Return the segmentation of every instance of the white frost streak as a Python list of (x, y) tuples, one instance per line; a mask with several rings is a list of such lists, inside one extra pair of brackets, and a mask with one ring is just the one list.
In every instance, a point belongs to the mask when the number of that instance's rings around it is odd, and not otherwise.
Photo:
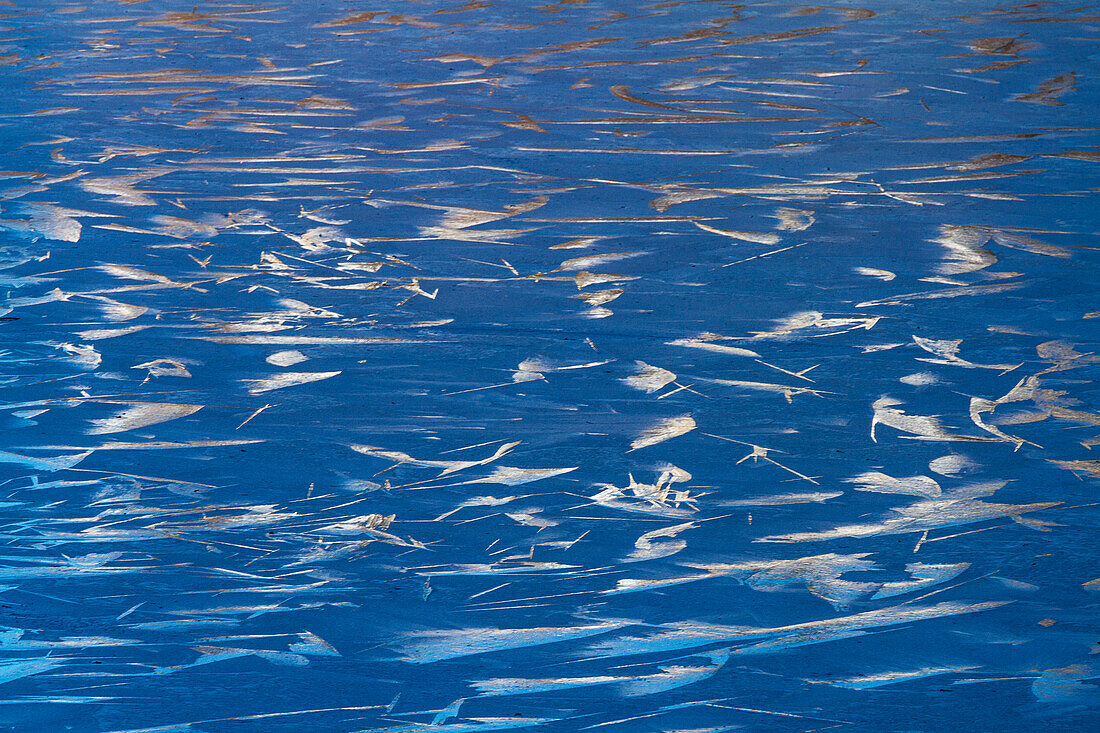
[(247, 385), (251, 385), (248, 390), (250, 394), (258, 394), (284, 388), (327, 379), (334, 377), (342, 373), (340, 370), (330, 372), (287, 372), (260, 379), (246, 379), (241, 381)]
[(656, 392), (674, 381), (677, 377), (673, 372), (638, 361), (636, 365), (636, 374), (620, 380), (631, 388), (649, 393)]
[(157, 403), (136, 403), (110, 418), (91, 420), (92, 427), (85, 432), (90, 435), (110, 434), (138, 429), (188, 416), (203, 408), (204, 405)]
[(697, 425), (691, 415), (683, 415), (678, 417), (664, 419), (647, 429), (637, 438), (631, 444), (629, 452), (661, 443), (683, 435), (695, 429)]
[(588, 637), (621, 628), (634, 622), (626, 620), (611, 620), (599, 623), (568, 627), (544, 627), (513, 629), (485, 628), (472, 628), (449, 631), (427, 631), (410, 634), (412, 641), (399, 645), (403, 658), (418, 663), (425, 663), (511, 649), (524, 648)]

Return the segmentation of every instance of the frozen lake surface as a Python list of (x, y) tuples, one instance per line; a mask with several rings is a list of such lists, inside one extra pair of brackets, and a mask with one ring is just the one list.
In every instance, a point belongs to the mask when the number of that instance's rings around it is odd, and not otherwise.
[(1012, 5), (973, 0), (803, 6), (787, 3), (434, 0), (399, 3), (12, 0), (3, 4), (0, 217), (0, 729), (23, 732), (453, 732), (510, 730), (696, 733), (727, 731), (1084, 731), (1099, 725), (1100, 343), (1097, 68), (1100, 8), (1058, 1)]

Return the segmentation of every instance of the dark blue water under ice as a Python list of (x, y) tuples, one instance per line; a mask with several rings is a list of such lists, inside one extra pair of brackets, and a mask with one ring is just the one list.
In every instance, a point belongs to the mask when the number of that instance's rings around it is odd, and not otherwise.
[(265, 2), (12, 0), (0, 6), (0, 513), (0, 729), (23, 732), (493, 731), (1087, 731), (1099, 725), (1100, 306), (1097, 196), (1100, 6), (1051, 1), (1006, 6), (982, 0), (835, 4), (689, 2)]

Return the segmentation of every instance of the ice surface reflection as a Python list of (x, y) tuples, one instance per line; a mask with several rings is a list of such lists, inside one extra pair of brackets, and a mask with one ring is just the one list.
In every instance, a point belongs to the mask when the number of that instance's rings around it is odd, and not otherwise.
[(399, 2), (11, 1), (4, 7), (0, 254), (1, 550), (0, 721), (11, 731), (710, 731), (1080, 731), (1098, 723), (1096, 481), (1100, 475), (1096, 271), (1096, 9), (1064, 3), (900, 2), (814, 6), (712, 2)]

